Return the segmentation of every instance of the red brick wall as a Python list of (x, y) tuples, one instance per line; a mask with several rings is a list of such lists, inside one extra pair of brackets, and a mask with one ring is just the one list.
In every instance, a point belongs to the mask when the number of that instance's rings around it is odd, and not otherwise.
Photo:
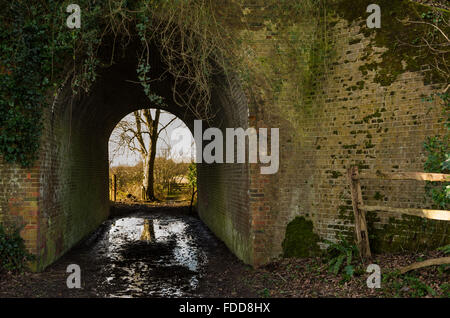
[(25, 241), (26, 246), (31, 252), (35, 253), (38, 247), (37, 245), (39, 193), (40, 186), (39, 173), (39, 168), (35, 167), (31, 169), (23, 169), (15, 165), (6, 165), (0, 160), (0, 196), (0, 221), (8, 230), (18, 226), (22, 229), (21, 234)]

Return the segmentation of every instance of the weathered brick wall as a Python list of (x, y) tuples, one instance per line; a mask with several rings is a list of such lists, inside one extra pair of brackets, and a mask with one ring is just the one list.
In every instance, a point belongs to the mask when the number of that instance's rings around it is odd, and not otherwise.
[[(272, 8), (264, 1), (254, 0), (240, 7), (228, 2), (221, 12), (235, 36), (243, 38), (242, 55), (248, 67), (230, 87), (220, 78), (213, 79), (212, 109), (218, 113), (211, 125), (222, 128), (231, 127), (280, 128), (280, 171), (274, 175), (261, 175), (259, 164), (199, 165), (199, 213), (201, 218), (232, 251), (247, 263), (258, 265), (280, 256), (287, 226), (297, 215), (313, 222), (313, 231), (323, 239), (337, 240), (339, 233), (349, 234), (353, 231), (352, 209), (345, 170), (352, 165), (358, 165), (361, 170), (402, 171), (423, 171), (424, 154), (423, 143), (426, 137), (444, 133), (441, 104), (427, 102), (422, 98), (438, 91), (443, 85), (424, 83), (424, 71), (403, 71), (390, 83), (380, 83), (375, 79), (381, 72), (363, 67), (381, 59), (380, 53), (390, 49), (374, 45), (371, 35), (357, 22), (335, 17), (332, 24), (326, 24), (326, 47), (333, 48), (334, 54), (311, 66), (305, 53), (316, 29), (311, 17), (301, 17), (280, 28), (274, 25)], [(103, 71), (89, 94), (71, 101), (69, 89), (63, 91), (54, 108), (46, 109), (40, 158), (32, 171), (0, 163), (0, 219), (16, 218), (26, 226), (22, 233), (30, 250), (39, 255), (39, 269), (49, 264), (100, 224), (108, 216), (108, 138), (116, 123), (123, 117), (147, 102), (139, 86), (125, 80), (135, 80), (135, 57), (131, 50), (124, 60)], [(377, 251), (432, 247), (449, 242), (449, 224), (408, 217), (402, 218), (383, 212), (368, 215), (372, 247)], [(363, 182), (363, 198), (369, 204), (384, 204), (397, 207), (430, 207), (430, 202), (425, 197), (424, 184), (417, 182)], [(169, 101), (167, 110), (182, 118), (192, 130), (194, 116)], [(157, 93), (170, 101), (172, 93), (170, 80), (153, 85)], [(163, 71), (155, 53), (152, 70)], [(290, 40), (294, 36), (306, 39), (300, 47)]]
[[(307, 103), (297, 108), (291, 97), (295, 85), (291, 78), (302, 78), (294, 73), (302, 73), (287, 56), (279, 64), (273, 63), (268, 67), (280, 67), (277, 71), (269, 73), (268, 77), (283, 79), (279, 87), (272, 86), (269, 90), (279, 90), (275, 97), (258, 100), (253, 106), (256, 127), (280, 127), (280, 172), (275, 176), (260, 176), (256, 167), (252, 169), (250, 191), (256, 194), (254, 199), (250, 198), (256, 263), (265, 262), (282, 254), (282, 243), (285, 237), (287, 223), (299, 216), (312, 221), (314, 230), (323, 239), (338, 241), (338, 234), (353, 235), (353, 214), (346, 172), (350, 166), (357, 165), (363, 170), (392, 172), (399, 171), (423, 171), (425, 158), (423, 144), (427, 136), (443, 135), (446, 131), (444, 124), (443, 106), (439, 99), (430, 102), (423, 98), (442, 90), (443, 84), (424, 84), (425, 71), (403, 72), (390, 84), (384, 85), (375, 81), (377, 71), (364, 70), (363, 66), (381, 59), (381, 53), (389, 49), (384, 47), (374, 47), (373, 34), (369, 37), (359, 21), (347, 21), (340, 16), (327, 31), (328, 41), (335, 51), (334, 55), (325, 61), (327, 65), (323, 72), (314, 72), (313, 89)], [(449, 222), (425, 220), (415, 217), (397, 215), (381, 211), (377, 213), (369, 213), (368, 218), (372, 249), (377, 252), (411, 250), (442, 246), (450, 241)], [(382, 205), (398, 207), (430, 208), (431, 203), (425, 192), (425, 182), (411, 181), (363, 181), (362, 186), (364, 200), (369, 205)], [(279, 49), (280, 43), (274, 40), (279, 36), (268, 18), (269, 14), (261, 3), (250, 8), (254, 11), (265, 11), (265, 17), (255, 20), (252, 11), (248, 13), (255, 25), (260, 26), (248, 37), (254, 54), (253, 60), (262, 61), (259, 66), (264, 67), (267, 60), (284, 58)], [(299, 17), (296, 30), (308, 30), (309, 26), (301, 26), (308, 17)], [(252, 90), (258, 90), (258, 85), (253, 84)], [(283, 66), (289, 69), (283, 74)]]
[(41, 144), (40, 165), (39, 222), (37, 243), (38, 261), (37, 266), (40, 270), (57, 259), (84, 237), (96, 229), (98, 225), (106, 219), (109, 213), (108, 192), (107, 184), (108, 176), (108, 167), (107, 147), (104, 137), (99, 133), (96, 138), (89, 130), (89, 120), (79, 115), (81, 106), (71, 99), (70, 90), (66, 87), (61, 93), (53, 107), (46, 110), (44, 117), (44, 129)]
[[(253, 263), (253, 249), (251, 234), (251, 216), (248, 201), (249, 175), (248, 164), (197, 164), (198, 178), (198, 202), (199, 216), (212, 231), (241, 259), (248, 263)], [(219, 111), (210, 126), (221, 128), (225, 143), (225, 128), (234, 128), (241, 127), (247, 130), (248, 124), (248, 113), (247, 100), (237, 81), (233, 81), (231, 87), (224, 81), (216, 80), (215, 89), (212, 95), (212, 108)]]

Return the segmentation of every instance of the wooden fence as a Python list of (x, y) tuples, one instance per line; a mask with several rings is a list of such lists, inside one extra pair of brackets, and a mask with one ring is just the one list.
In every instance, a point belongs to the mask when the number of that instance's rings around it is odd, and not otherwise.
[(422, 181), (445, 182), (450, 181), (450, 174), (411, 172), (387, 173), (376, 172), (378, 173), (359, 173), (358, 167), (355, 166), (348, 169), (348, 180), (350, 185), (353, 209), (355, 218), (355, 227), (357, 244), (361, 254), (364, 257), (371, 257), (368, 233), (365, 213), (371, 211), (384, 211), (402, 214), (417, 216), (429, 219), (450, 221), (450, 211), (446, 210), (435, 210), (406, 208), (397, 208), (382, 206), (369, 206), (364, 204), (362, 196), (360, 181), (362, 179), (374, 179), (397, 180), (417, 180)]
[(115, 174), (114, 173), (111, 180), (110, 178), (110, 200), (111, 200), (115, 202), (117, 201), (117, 175)]

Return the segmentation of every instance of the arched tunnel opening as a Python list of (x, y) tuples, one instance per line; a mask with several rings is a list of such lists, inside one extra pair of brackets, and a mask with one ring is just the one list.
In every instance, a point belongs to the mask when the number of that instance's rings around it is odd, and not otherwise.
[(143, 109), (129, 114), (118, 123), (112, 133), (109, 140), (109, 179), (110, 201), (120, 201), (156, 203), (174, 201), (187, 203), (188, 199), (190, 208), (193, 212), (195, 207), (197, 190), (196, 149), (194, 137), (192, 133), (182, 120), (169, 112), (158, 109)]

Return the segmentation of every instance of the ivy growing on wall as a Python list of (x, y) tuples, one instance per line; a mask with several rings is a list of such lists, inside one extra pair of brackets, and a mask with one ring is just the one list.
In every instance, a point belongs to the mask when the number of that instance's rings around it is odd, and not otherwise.
[(7, 162), (18, 162), (25, 166), (31, 165), (36, 156), (41, 129), (41, 120), (42, 109), (45, 104), (44, 94), (51, 85), (49, 76), (51, 72), (52, 48), (60, 48), (64, 45), (55, 45), (60, 39), (52, 39), (47, 36), (53, 22), (49, 15), (38, 15), (43, 9), (41, 5), (25, 6), (24, 1), (14, 1), (7, 5), (3, 5), (0, 20), (0, 83), (0, 152)]
[(224, 69), (225, 62), (224, 53), (229, 47), (224, 40), (225, 36), (215, 19), (212, 2), (205, 0), (186, 0), (182, 1), (158, 0), (80, 0), (76, 2), (81, 8), (81, 29), (69, 29), (65, 23), (69, 15), (65, 10), (71, 2), (52, 0), (46, 1), (30, 0), (7, 1), (1, 0), (0, 6), (0, 155), (7, 163), (17, 163), (25, 167), (32, 166), (38, 155), (39, 143), (43, 125), (42, 120), (43, 109), (55, 103), (63, 86), (70, 85), (74, 95), (89, 91), (90, 86), (96, 79), (99, 67), (107, 67), (116, 61), (120, 51), (135, 40), (140, 40), (143, 54), (141, 60), (137, 61), (137, 75), (151, 104), (163, 104), (162, 98), (152, 92), (150, 87), (151, 71), (148, 61), (151, 53), (148, 46), (150, 42), (159, 48), (168, 72), (174, 77), (179, 89), (184, 87), (184, 91), (175, 91), (174, 100), (182, 106), (189, 107), (198, 116), (207, 118), (210, 95), (210, 79), (218, 69)]
[[(81, 54), (79, 66), (75, 67), (76, 57), (79, 51), (86, 51), (89, 57), (89, 50), (80, 46), (81, 33), (67, 28), (66, 23), (67, 15), (64, 10), (67, 5), (59, 1), (13, 1), (1, 4), (0, 14), (0, 154), (7, 163), (17, 163), (25, 167), (32, 166), (38, 154), (39, 142), (42, 131), (42, 118), (43, 108), (48, 107), (52, 97), (56, 97), (58, 90), (64, 82), (62, 77), (63, 71), (68, 69), (68, 65), (72, 65), (70, 73), (74, 90), (78, 87), (86, 86), (86, 82), (95, 80), (93, 75), (95, 63), (93, 59), (86, 58), (85, 54)], [(96, 43), (92, 39), (85, 44), (89, 48)], [(91, 37), (89, 32), (84, 36)], [(51, 96), (53, 91), (55, 96)]]

